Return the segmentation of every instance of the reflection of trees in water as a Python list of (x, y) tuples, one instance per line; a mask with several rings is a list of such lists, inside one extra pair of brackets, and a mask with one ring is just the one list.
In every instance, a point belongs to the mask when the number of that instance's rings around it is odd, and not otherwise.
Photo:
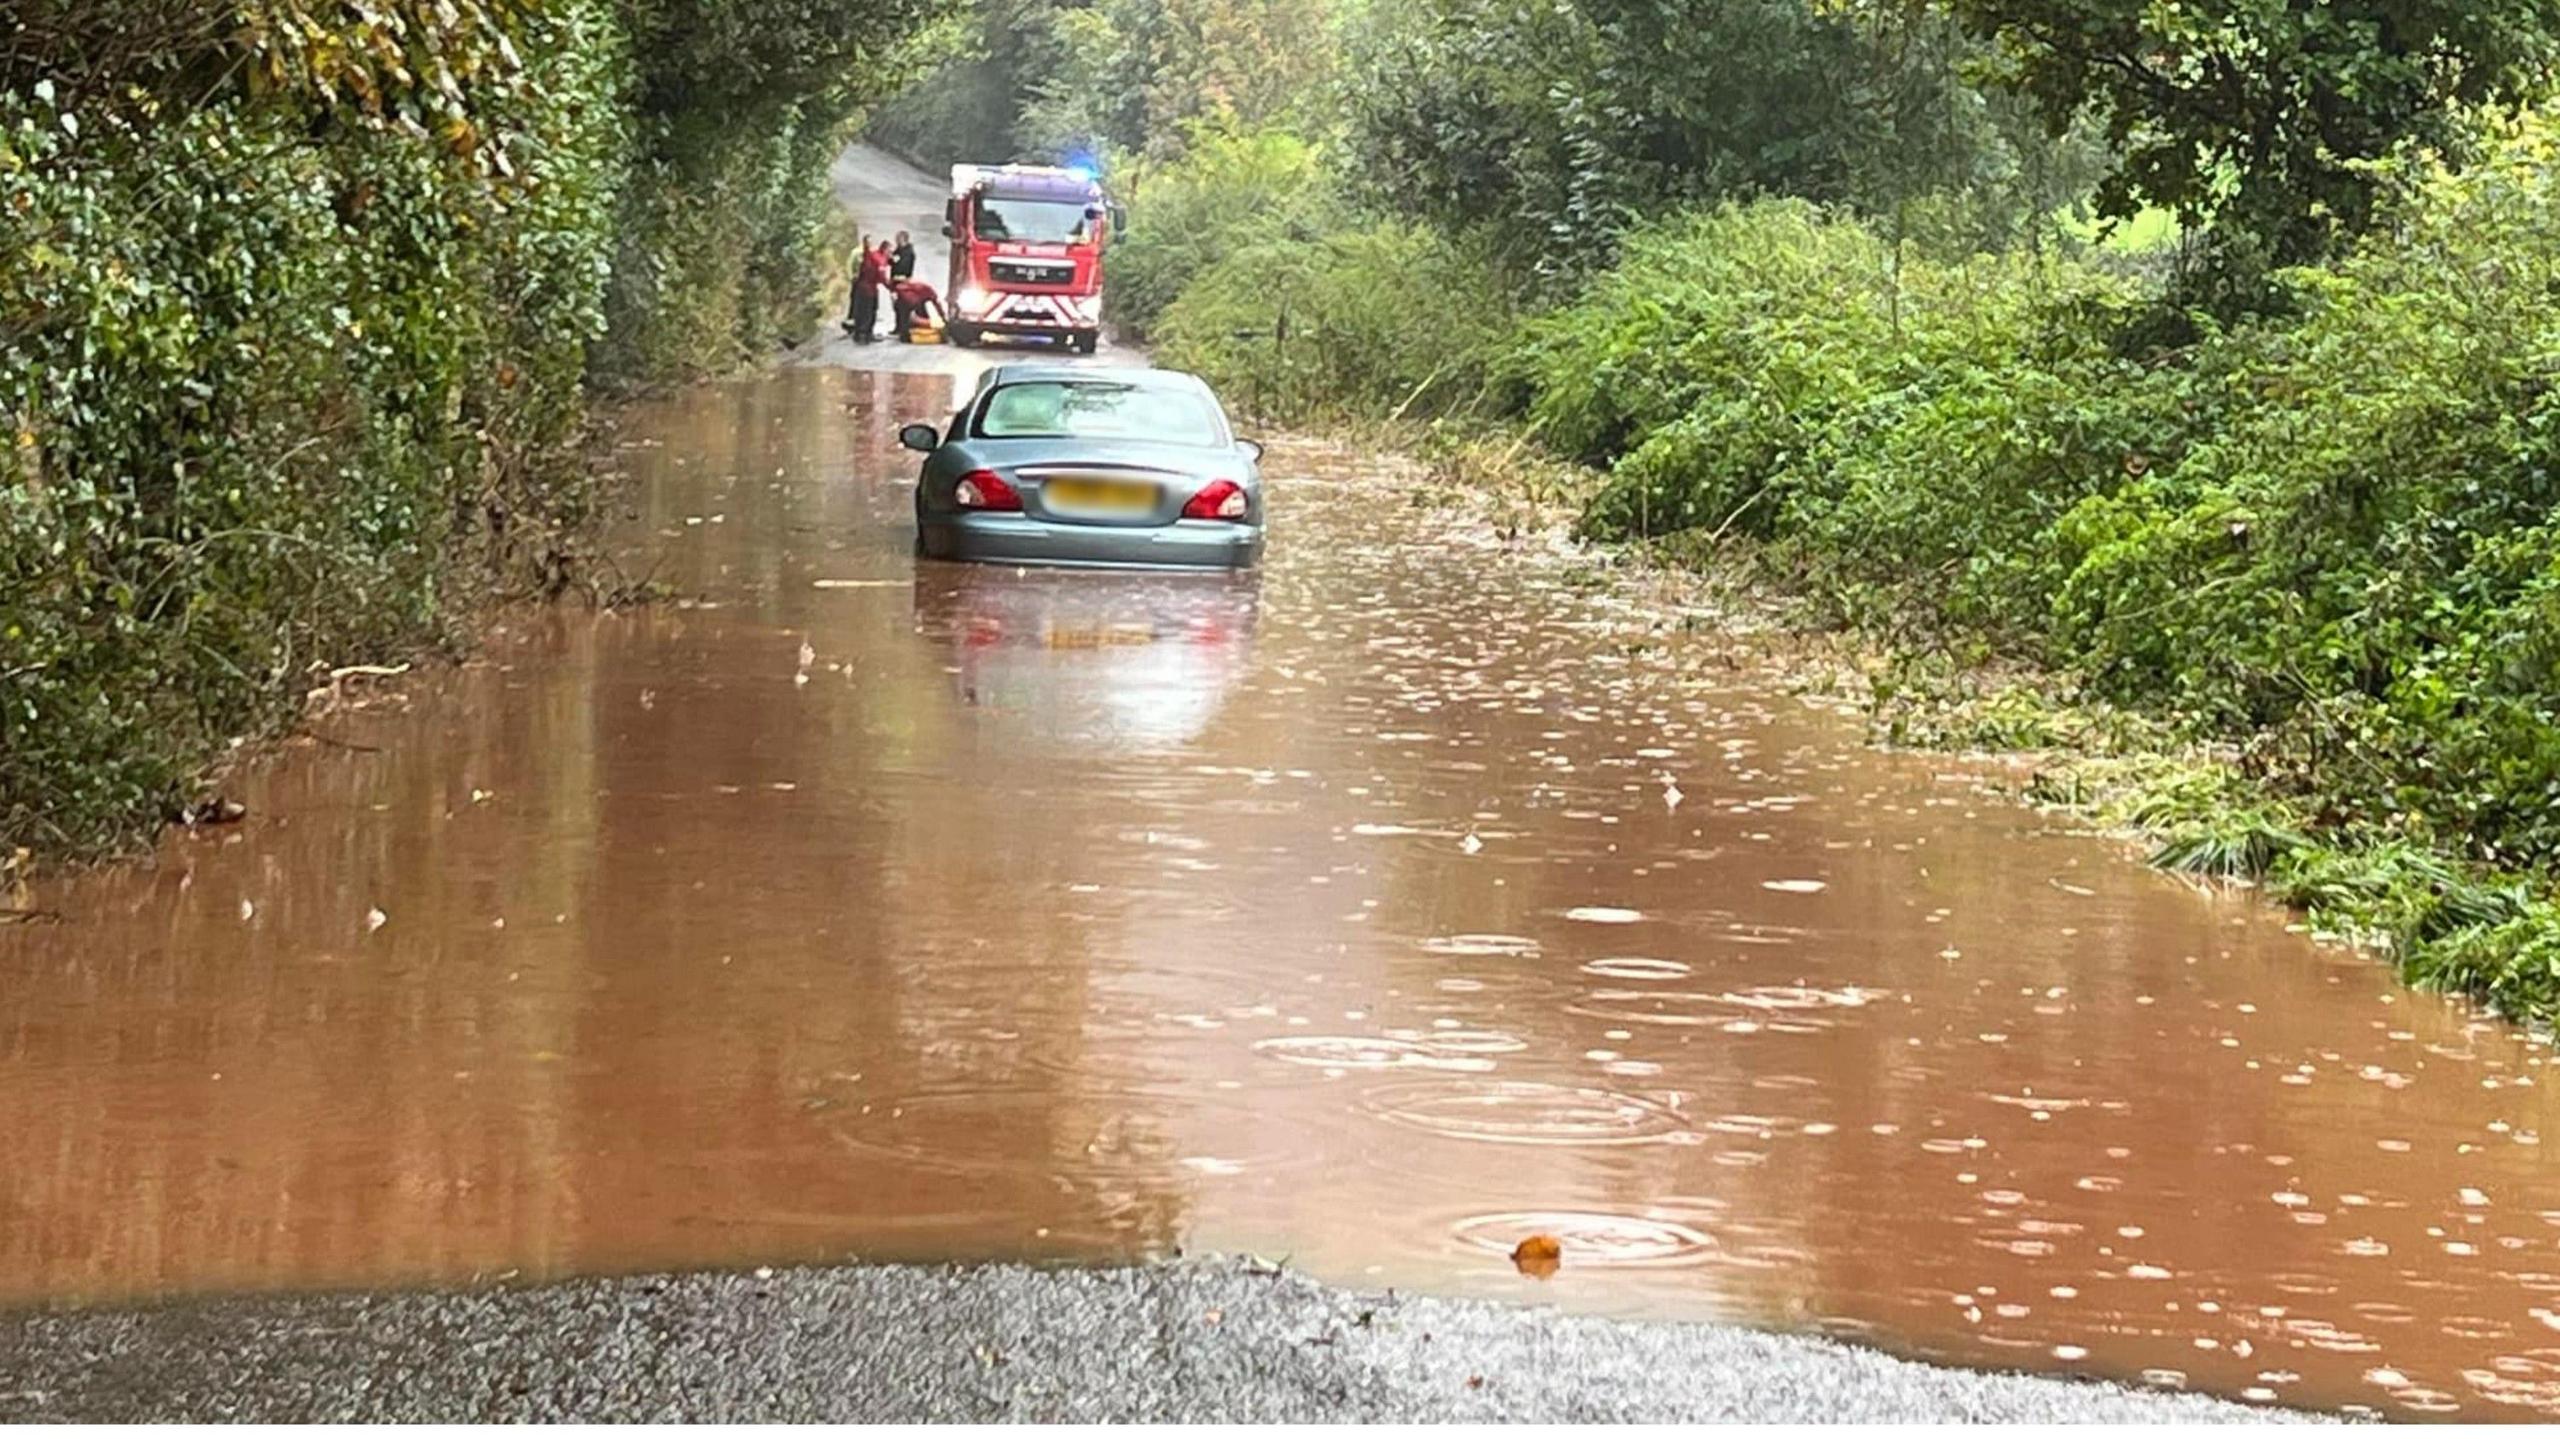
[[(565, 1047), (563, 1014), (508, 975), (556, 952), (540, 926), (511, 940), (491, 922), (579, 910), (579, 856), (471, 805), (474, 787), (574, 833), (586, 828), (594, 794), (587, 693), (577, 685), (519, 684), (486, 666), (452, 677), (408, 717), (333, 716), (325, 728), (379, 746), (378, 754), (307, 751), (249, 779), (255, 825), (234, 841), (173, 839), (162, 869), (103, 870), (76, 883), (70, 903), (80, 920), (35, 937), (45, 948), (11, 955), (9, 1083), (0, 1087), (0, 1298), (89, 1297), (455, 1276), (503, 1266), (545, 1267), (575, 1216), (556, 1184), (561, 1071), (526, 1058)], [(527, 644), (545, 674), (576, 641), (556, 630)], [(393, 917), (368, 935), (368, 908)]]
[[(827, 1252), (964, 1254), (1060, 1245), (1169, 1234), (1173, 1218), (1148, 1200), (1171, 1186), (1149, 1171), (1141, 1100), (1095, 1103), (1081, 1032), (1093, 959), (1079, 930), (1056, 924), (1054, 909), (1074, 847), (1030, 844), (993, 756), (973, 753), (967, 726), (948, 723), (944, 678), (897, 643), (896, 611), (786, 585), (631, 651), (639, 672), (600, 679), (607, 692), (708, 676), (731, 690), (687, 700), (676, 687), (617, 727), (606, 788), (620, 795), (736, 787), (700, 801), (713, 822), (666, 814), (646, 797), (605, 827), (618, 900), (590, 943), (599, 982), (626, 1003), (591, 1009), (591, 1027), (629, 1055), (628, 1074), (598, 1081), (597, 1118), (654, 1131), (648, 1144), (627, 1146), (617, 1194), (652, 1184), (672, 1196), (662, 1226), (725, 1228), (705, 1258), (733, 1252), (739, 1235)], [(819, 473), (892, 462), (897, 414), (857, 393), (853, 453), (822, 452)], [(800, 636), (826, 657), (862, 660), (862, 674), (789, 686)], [(782, 449), (815, 424), (844, 433), (836, 415), (811, 413), (766, 426), (743, 414), (734, 429)], [(910, 1104), (949, 1128), (888, 1143), (878, 1114)], [(746, 475), (793, 467), (791, 455), (741, 455)], [(790, 492), (799, 519), (813, 494)], [(635, 959), (661, 972), (630, 977)]]
[(1031, 381), (1000, 385), (988, 399), (979, 432), (989, 438), (1143, 438), (1147, 441), (1209, 446), (1218, 438), (1210, 412), (1198, 397), (1182, 390), (1082, 378), (1074, 381)]
[[(1087, 1026), (1097, 1013), (1096, 978), (1115, 963), (1109, 947), (1116, 930), (1109, 900), (1078, 894), (1088, 847), (1067, 812), (1040, 803), (1006, 777), (1026, 761), (966, 716), (954, 713), (944, 678), (928, 662), (911, 672), (937, 699), (935, 718), (913, 734), (903, 780), (911, 794), (884, 812), (879, 848), (896, 859), (886, 878), (877, 927), (903, 999), (896, 1046), (904, 1061), (891, 1092), (919, 1097), (958, 1096), (939, 1111), (975, 1132), (953, 1135), (954, 1147), (972, 1162), (978, 1206), (1016, 1242), (1043, 1228), (1054, 1246), (1107, 1240), (1115, 1250), (1162, 1248), (1177, 1231), (1182, 1200), (1156, 1099), (1136, 1092), (1126, 1052), (1097, 1047)], [(882, 774), (875, 786), (903, 782)]]
[[(559, 615), (423, 696), (409, 718), (334, 720), (331, 732), (380, 748), (297, 755), (256, 781), (250, 830), (176, 843), (167, 866), (90, 875), (63, 902), (77, 922), (10, 934), (9, 1084), (0, 1087), (0, 1296), (20, 1298), (426, 1280), (980, 1245), (954, 1227), (893, 1228), (917, 1216), (956, 1215), (1032, 1246), (1031, 1230), (1160, 1241), (1176, 1223), (1142, 1103), (1095, 1104), (1073, 1085), (1087, 971), (1083, 937), (1043, 931), (1044, 890), (935, 887), (927, 877), (1016, 828), (982, 770), (959, 768), (933, 719), (951, 707), (937, 666), (791, 687), (797, 642), (910, 659), (903, 607), (829, 602), (775, 556), (844, 519), (846, 466), (887, 463), (887, 444), (843, 425), (844, 387), (829, 377), (789, 376), (759, 385), (696, 390), (638, 414), (627, 432), (642, 536), (672, 528), (688, 542), (674, 581), (724, 597), (726, 609)], [(1028, 1093), (1019, 1166), (990, 1177), (898, 1167), (847, 1149), (828, 1123), (903, 1076), (1018, 1080)], [(972, 939), (1033, 969), (936, 970)], [(898, 807), (925, 814), (915, 834), (881, 818)]]

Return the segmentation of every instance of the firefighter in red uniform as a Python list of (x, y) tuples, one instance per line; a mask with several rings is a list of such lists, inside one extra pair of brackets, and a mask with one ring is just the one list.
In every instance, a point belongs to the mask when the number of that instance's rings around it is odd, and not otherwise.
[(909, 278), (895, 281), (890, 286), (893, 304), (893, 330), (901, 342), (911, 342), (914, 327), (929, 314), (937, 327), (947, 322), (947, 315), (934, 287), (923, 281)]
[(854, 278), (850, 313), (845, 327), (856, 343), (870, 343), (875, 340), (880, 291), (888, 286), (889, 251), (885, 241), (876, 247), (865, 237), (858, 268)]

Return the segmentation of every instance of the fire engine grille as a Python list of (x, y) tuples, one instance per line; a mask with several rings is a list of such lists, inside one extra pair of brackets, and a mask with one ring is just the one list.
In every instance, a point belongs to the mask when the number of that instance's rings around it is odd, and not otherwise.
[(1073, 262), (1054, 262), (1007, 259), (992, 259), (989, 263), (990, 278), (996, 283), (1014, 285), (1055, 285), (1071, 283), (1074, 277)]

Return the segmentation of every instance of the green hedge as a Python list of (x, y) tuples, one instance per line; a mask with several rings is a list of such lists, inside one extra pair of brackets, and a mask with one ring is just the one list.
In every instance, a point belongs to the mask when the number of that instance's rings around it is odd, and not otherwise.
[(2084, 496), (2111, 493), (2138, 474), (2175, 461), (2196, 435), (2195, 356), (2164, 366), (2126, 357), (2123, 340), (2150, 305), (2131, 283), (2089, 266), (2023, 251), (1939, 260), (1897, 250), (1866, 229), (1799, 202), (1773, 202), (1684, 218), (1634, 237), (1622, 264), (1575, 303), (1531, 323), (1510, 362), (1529, 394), (1528, 414), (1550, 444), (1611, 474), (1584, 521), (1597, 536), (1627, 538), (1700, 530), (1779, 542), (1774, 554), (1846, 611), (1923, 610), (2031, 647), (2049, 626), (2050, 597), (2065, 568), (2052, 528)]
[[(1241, 131), (1199, 126), (1177, 160), (1142, 165), (1117, 183), (1136, 222), (1114, 246), (1110, 259), (1110, 319), (1129, 338), (1149, 340), (1168, 308), (1212, 266), (1240, 249), (1282, 240), (1312, 240), (1339, 227), (1340, 218), (1314, 145), (1278, 130)], [(1201, 286), (1202, 294), (1227, 294), (1227, 285)]]
[(2171, 705), (2225, 732), (2254, 736), (2256, 761), (2278, 781), (2312, 794), (2334, 821), (2457, 848), (2488, 862), (2560, 870), (2560, 395), (2560, 311), (2560, 175), (2551, 156), (2555, 125), (2536, 121), (2477, 170), (2427, 177), (2390, 232), (2331, 270), (2292, 276), (2301, 322), (2234, 342), (2243, 355), (2217, 401), (2223, 421), (2180, 465), (2067, 515), (2058, 530), (2075, 567), (2053, 597), (2054, 643), (2109, 693)]
[(596, 359), (601, 374), (618, 382), (663, 383), (726, 370), (807, 339), (818, 321), (813, 274), (823, 262), (819, 238), (831, 199), (825, 177), (849, 130), (842, 116), (825, 106), (804, 103), (763, 106), (746, 121), (724, 111), (644, 118), (642, 160), (624, 208), (607, 304), (611, 325)]
[(0, 97), (0, 316), (0, 409), (14, 440), (0, 488), (0, 845), (91, 849), (175, 800), (204, 759), (287, 716), (314, 667), (374, 658), (434, 640), (462, 588), (560, 584), (592, 500), (583, 470), (558, 456), (580, 421), (586, 343), (602, 330), (601, 291), (624, 150), (615, 97), (622, 75), (610, 10), (592, 1), (534, 12), (511, 41), (526, 59), (520, 72), (475, 83), (449, 134), (303, 93), (230, 93), (200, 107), (68, 94), (43, 81)]
[(1283, 239), (1245, 246), (1211, 267), (1166, 313), (1159, 328), (1160, 362), (1216, 376), (1233, 401), (1250, 413), (1283, 421), (1369, 416), (1422, 417), (1471, 403), (1481, 394), (1510, 324), (1510, 308), (1482, 262), (1429, 229), (1399, 222), (1379, 222), (1306, 242)]
[(815, 10), (778, 0), (52, 0), (29, 0), (0, 59), (0, 759), (0, 864), (18, 847), (77, 855), (121, 844), (188, 797), (204, 767), (235, 743), (288, 723), (317, 674), (453, 641), (485, 596), (554, 593), (577, 576), (598, 501), (580, 450), (593, 380), (666, 379), (724, 369), (808, 330), (823, 173), (859, 92), (857, 54), (912, 29), (922, 11), (897, 0)]
[(1410, 221), (1361, 219), (1339, 197), (1315, 145), (1285, 133), (1202, 126), (1193, 129), (1179, 157), (1142, 167), (1128, 188), (1131, 234), (1111, 262), (1116, 324), (1158, 344), (1158, 361), (1210, 375), (1249, 414), (1283, 420), (1393, 415), (1419, 417), (1479, 406), (1517, 318), (1511, 289), (1481, 249)]

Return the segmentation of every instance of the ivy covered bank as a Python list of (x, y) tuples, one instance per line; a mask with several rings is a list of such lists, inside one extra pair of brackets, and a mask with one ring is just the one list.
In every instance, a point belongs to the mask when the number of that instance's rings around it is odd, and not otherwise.
[(489, 595), (556, 591), (571, 582), (596, 495), (575, 451), (592, 388), (720, 370), (807, 330), (825, 165), (864, 97), (855, 81), (925, 17), (922, 0), (812, 6), (781, 0), (18, 0), (0, 21), (0, 849), (79, 855), (114, 846), (180, 803), (209, 758), (289, 717), (315, 671), (431, 647)]

